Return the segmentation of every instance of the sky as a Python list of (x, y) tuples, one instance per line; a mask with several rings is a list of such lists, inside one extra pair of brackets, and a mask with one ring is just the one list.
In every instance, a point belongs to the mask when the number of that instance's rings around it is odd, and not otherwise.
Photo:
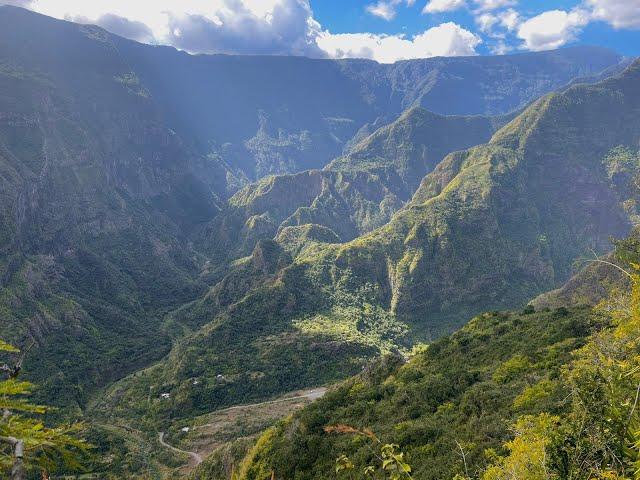
[(640, 56), (640, 0), (7, 0), (0, 3), (17, 5), (51, 16), (76, 22), (97, 24), (114, 33), (145, 43), (169, 45), (193, 53), (302, 55), (321, 58), (370, 58), (386, 64), (405, 59), (437, 56), (488, 55), (547, 50), (573, 45), (598, 45), (611, 48), (627, 56)]

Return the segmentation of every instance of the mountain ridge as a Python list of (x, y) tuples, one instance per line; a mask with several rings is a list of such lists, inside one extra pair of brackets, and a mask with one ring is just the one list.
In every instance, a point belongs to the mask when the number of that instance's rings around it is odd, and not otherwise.
[[(264, 240), (203, 298), (184, 311), (182, 321), (193, 326), (205, 325), (194, 336), (175, 346), (172, 358), (183, 372), (177, 375), (160, 362), (154, 373), (117, 386), (122, 399), (108, 406), (121, 413), (152, 385), (163, 384), (179, 393), (175, 400), (164, 405), (163, 415), (182, 417), (187, 404), (196, 411), (219, 408), (229, 401), (229, 392), (240, 388), (245, 399), (277, 391), (279, 381), (289, 390), (324, 383), (328, 375), (358, 370), (371, 351), (385, 352), (409, 348), (417, 342), (428, 342), (456, 328), (479, 312), (516, 307), (565, 281), (572, 273), (574, 261), (592, 250), (607, 251), (610, 237), (623, 237), (630, 231), (635, 211), (626, 209), (628, 190), (610, 177), (610, 166), (621, 163), (609, 153), (620, 145), (638, 148), (640, 137), (638, 83), (640, 60), (618, 76), (596, 85), (579, 85), (561, 93), (544, 97), (499, 131), (489, 143), (449, 155), (426, 178), (408, 205), (397, 212), (388, 224), (344, 244), (310, 242), (292, 259), (278, 243)], [(214, 368), (226, 372), (227, 385), (207, 384), (196, 394), (184, 379), (184, 372), (201, 379), (209, 379)], [(229, 361), (220, 352), (234, 352), (251, 344), (252, 356)], [(270, 252), (271, 262), (264, 264), (264, 251)], [(605, 123), (607, 134), (598, 136)], [(268, 366), (278, 364), (277, 372)]]

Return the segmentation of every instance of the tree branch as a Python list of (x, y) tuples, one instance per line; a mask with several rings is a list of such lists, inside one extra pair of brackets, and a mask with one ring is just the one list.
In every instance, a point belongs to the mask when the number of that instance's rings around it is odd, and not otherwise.
[(32, 342), (26, 349), (22, 351), (18, 360), (14, 366), (12, 366), (5, 364), (0, 365), (0, 371), (6, 374), (9, 379), (13, 379), (17, 378), (20, 373), (23, 364), (27, 354), (35, 344), (35, 341)]
[(0, 436), (0, 442), (8, 444), (12, 446), (12, 447), (16, 445), (18, 443), (18, 439), (14, 437), (8, 437)]

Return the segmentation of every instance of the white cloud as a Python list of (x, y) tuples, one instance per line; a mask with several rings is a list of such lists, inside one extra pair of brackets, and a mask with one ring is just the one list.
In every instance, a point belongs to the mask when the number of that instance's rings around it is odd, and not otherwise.
[(378, 2), (367, 6), (366, 11), (373, 15), (381, 18), (388, 21), (392, 20), (396, 15), (396, 5), (394, 2), (386, 1), (380, 1)]
[(205, 53), (238, 53), (291, 54), (323, 56), (314, 40), (320, 31), (320, 27), (313, 17), (308, 0), (156, 0), (149, 2), (126, 0), (31, 0), (26, 7), (50, 16), (85, 23), (95, 23), (123, 36), (148, 43), (168, 44), (187, 51)]
[(521, 18), (519, 13), (511, 8), (498, 14), (500, 25), (510, 32), (516, 30), (521, 23)]
[(458, 10), (466, 5), (465, 0), (429, 0), (423, 9), (423, 13), (440, 13)]
[(484, 13), (479, 15), (474, 19), (480, 31), (483, 33), (489, 34), (492, 33), (494, 26), (499, 23), (499, 18), (495, 15), (491, 13)]
[(517, 33), (518, 37), (524, 41), (524, 48), (535, 51), (556, 49), (575, 39), (576, 35), (580, 32), (583, 27), (589, 23), (590, 18), (589, 13), (581, 9), (576, 9), (569, 12), (558, 10), (547, 11), (527, 20), (519, 25)]
[(490, 11), (495, 10), (506, 7), (512, 6), (517, 4), (517, 0), (474, 0), (474, 4), (475, 3), (479, 11)]
[[(43, 14), (82, 23), (95, 23), (113, 32), (142, 42), (171, 45), (190, 52), (211, 53), (304, 55), (314, 57), (361, 57), (374, 59), (381, 62), (393, 62), (400, 59), (422, 58), (436, 56), (476, 55), (475, 48), (482, 42), (478, 36), (454, 23), (444, 23), (413, 37), (365, 33), (333, 34), (324, 28), (315, 20), (308, 0), (156, 0), (152, 3), (130, 0), (0, 0), (0, 4), (17, 2)], [(413, 6), (416, 0), (380, 0), (372, 7), (388, 4), (395, 8), (401, 5)], [(464, 0), (450, 0), (458, 3)]]
[(495, 28), (500, 27), (510, 32), (516, 30), (521, 23), (521, 18), (518, 12), (513, 9), (508, 9), (497, 14), (490, 12), (481, 13), (475, 17), (475, 21), (480, 31), (491, 36), (497, 35)]
[(475, 55), (477, 46), (481, 43), (481, 39), (476, 35), (454, 23), (449, 22), (427, 30), (421, 34), (411, 38), (401, 35), (380, 35), (368, 33), (342, 34), (332, 34), (325, 32), (318, 37), (318, 46), (329, 54), (331, 58), (347, 58), (356, 57), (373, 59), (382, 63), (391, 63), (398, 60), (439, 56), (454, 56)]
[(586, 4), (591, 10), (592, 19), (605, 21), (617, 29), (625, 29), (640, 28), (640, 0), (586, 0)]
[(390, 21), (394, 19), (397, 13), (397, 7), (404, 3), (408, 6), (412, 6), (415, 2), (415, 0), (380, 0), (375, 3), (366, 6), (365, 10), (369, 13), (373, 15), (381, 18), (385, 20)]
[(501, 40), (489, 47), (492, 54), (497, 55), (503, 55), (508, 53), (512, 51), (514, 49), (504, 41), (502, 40)]

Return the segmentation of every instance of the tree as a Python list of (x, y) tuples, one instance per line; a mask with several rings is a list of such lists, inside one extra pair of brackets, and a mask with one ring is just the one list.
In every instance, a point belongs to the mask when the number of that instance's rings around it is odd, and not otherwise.
[[(362, 468), (362, 478), (376, 478), (392, 480), (412, 480), (410, 465), (406, 462), (403, 452), (399, 451), (399, 446), (395, 444), (383, 444), (374, 433), (368, 429), (360, 430), (347, 425), (334, 425), (324, 427), (326, 433), (349, 434), (364, 437), (372, 441), (374, 447), (370, 447), (370, 451), (373, 457), (376, 461), (372, 464), (367, 465)], [(336, 473), (344, 476), (350, 480), (354, 478), (356, 467), (347, 456), (343, 454), (336, 459)]]
[(559, 422), (559, 418), (544, 413), (537, 416), (524, 416), (518, 419), (514, 427), (516, 435), (514, 439), (505, 444), (505, 448), (509, 451), (509, 455), (498, 459), (496, 463), (488, 468), (482, 476), (482, 480), (548, 480), (558, 477), (550, 472), (547, 450), (553, 439), (556, 426)]
[[(2, 415), (0, 422), (0, 471), (10, 472), (10, 480), (24, 480), (29, 470), (40, 469), (43, 473), (59, 466), (77, 469), (81, 467), (81, 459), (86, 456), (90, 446), (79, 436), (84, 426), (78, 423), (63, 425), (53, 428), (47, 428), (37, 417), (47, 412), (47, 407), (30, 403), (26, 397), (34, 389), (31, 383), (18, 380), (24, 358), (23, 353), (15, 363), (0, 363), (0, 372), (4, 377), (0, 382), (0, 411)], [(20, 354), (19, 350), (0, 339), (0, 352), (7, 356), (14, 357)]]

